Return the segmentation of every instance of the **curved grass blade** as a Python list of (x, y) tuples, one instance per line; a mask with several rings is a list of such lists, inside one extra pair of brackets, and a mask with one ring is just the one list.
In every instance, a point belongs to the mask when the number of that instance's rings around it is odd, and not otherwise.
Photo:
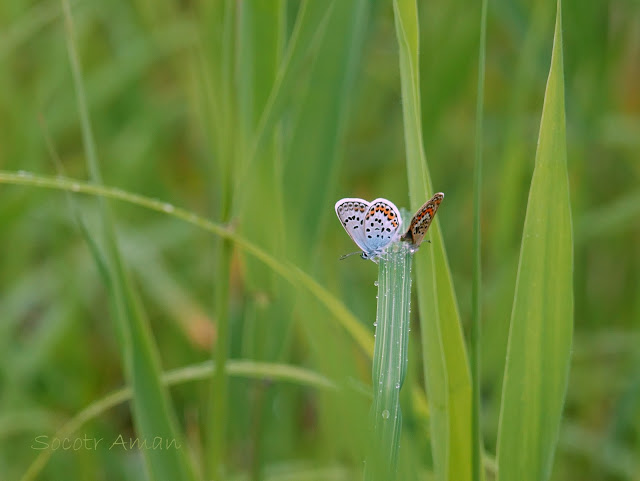
[(524, 227), (514, 302), (511, 320), (500, 417), (497, 454), (498, 480), (510, 480), (537, 481), (549, 479), (555, 450), (558, 440), (559, 427), (567, 385), (573, 325), (573, 254), (571, 217), (566, 159), (566, 145), (561, 15), (561, 4), (558, 0), (554, 41), (550, 71), (546, 89), (536, 158)]
[[(466, 350), (452, 281), (438, 220), (431, 225), (432, 240), (432, 251), (417, 254), (415, 258), (424, 363), (425, 381), (431, 409), (431, 446), (437, 480), (454, 479), (458, 481), (471, 480), (472, 439), (471, 426), (471, 383)], [(419, 38), (418, 14), (416, 0), (393, 0), (396, 28), (399, 46), (404, 125), (409, 189), (412, 208), (417, 209), (433, 191), (423, 146), (420, 103), (418, 42)]]
[(277, 259), (237, 234), (231, 229), (199, 216), (191, 212), (160, 201), (122, 190), (60, 177), (56, 178), (23, 172), (16, 173), (0, 171), (0, 183), (27, 185), (93, 195), (123, 201), (178, 218), (216, 235), (234, 242), (237, 247), (264, 263), (275, 272), (295, 287), (304, 287), (313, 296), (321, 302), (349, 334), (370, 360), (373, 353), (373, 339), (370, 333), (345, 305), (307, 273), (289, 262)]
[[(333, 382), (318, 373), (294, 366), (283, 364), (263, 363), (245, 360), (229, 360), (225, 367), (229, 376), (286, 381), (320, 389), (327, 389), (332, 390), (338, 388)], [(60, 439), (70, 437), (89, 421), (96, 418), (107, 410), (131, 399), (133, 395), (132, 387), (126, 387), (106, 395), (101, 399), (92, 403), (59, 428), (53, 437)], [(171, 386), (191, 381), (209, 379), (215, 370), (215, 366), (211, 360), (206, 362), (169, 371), (162, 374), (161, 380), (164, 386)], [(21, 481), (33, 481), (46, 465), (55, 451), (48, 449), (41, 451), (28, 468)]]

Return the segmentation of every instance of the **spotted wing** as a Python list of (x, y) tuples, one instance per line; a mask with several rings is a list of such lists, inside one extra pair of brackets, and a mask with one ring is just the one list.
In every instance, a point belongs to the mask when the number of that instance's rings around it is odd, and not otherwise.
[(358, 198), (344, 198), (335, 203), (335, 210), (337, 215), (344, 228), (348, 234), (361, 250), (367, 251), (363, 225), (366, 212), (369, 206), (369, 202)]
[(376, 255), (385, 247), (397, 237), (397, 232), (401, 223), (401, 218), (398, 209), (391, 201), (379, 197), (370, 203), (364, 219), (364, 225), (365, 243), (366, 247), (365, 252)]
[(413, 217), (408, 230), (400, 239), (410, 241), (416, 248), (422, 243), (428, 229), (435, 215), (440, 204), (444, 197), (444, 193), (437, 193), (419, 209)]

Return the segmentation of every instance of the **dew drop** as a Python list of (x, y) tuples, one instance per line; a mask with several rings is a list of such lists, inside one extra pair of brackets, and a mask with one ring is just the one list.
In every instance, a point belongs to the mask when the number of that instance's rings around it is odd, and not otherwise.
[(373, 323), (374, 327), (377, 327), (377, 321)]
[(377, 286), (375, 287), (379, 286), (379, 282), (377, 280), (375, 281), (374, 282), (374, 286)]
[(164, 203), (162, 209), (163, 207), (163, 211), (167, 213), (171, 213), (175, 211), (175, 207), (173, 205), (166, 203)]
[(384, 419), (389, 419), (390, 415), (389, 411), (388, 410), (384, 410), (382, 413), (383, 420)]

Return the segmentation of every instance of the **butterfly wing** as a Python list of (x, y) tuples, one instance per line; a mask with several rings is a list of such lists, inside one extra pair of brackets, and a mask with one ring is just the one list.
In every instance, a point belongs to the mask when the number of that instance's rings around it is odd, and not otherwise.
[(428, 229), (435, 215), (440, 204), (444, 197), (444, 193), (437, 193), (419, 209), (413, 217), (408, 230), (400, 239), (410, 241), (416, 248), (422, 243)]
[(369, 202), (358, 198), (344, 198), (335, 203), (335, 210), (338, 217), (344, 228), (348, 234), (361, 250), (367, 251), (367, 244), (365, 240), (364, 229), (364, 223), (365, 215), (369, 206)]
[(379, 197), (370, 203), (364, 219), (364, 230), (366, 249), (364, 249), (367, 254), (379, 255), (380, 251), (397, 237), (397, 232), (401, 223), (401, 218), (398, 209), (391, 201)]

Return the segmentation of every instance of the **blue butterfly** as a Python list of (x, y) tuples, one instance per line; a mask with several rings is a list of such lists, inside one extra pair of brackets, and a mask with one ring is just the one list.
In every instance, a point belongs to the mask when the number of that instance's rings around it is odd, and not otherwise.
[(390, 200), (379, 198), (370, 202), (357, 198), (345, 198), (338, 201), (335, 205), (335, 210), (338, 217), (349, 236), (358, 246), (362, 251), (361, 258), (374, 260), (385, 251), (386, 247), (392, 242), (398, 239), (398, 231), (402, 222), (398, 209)]

